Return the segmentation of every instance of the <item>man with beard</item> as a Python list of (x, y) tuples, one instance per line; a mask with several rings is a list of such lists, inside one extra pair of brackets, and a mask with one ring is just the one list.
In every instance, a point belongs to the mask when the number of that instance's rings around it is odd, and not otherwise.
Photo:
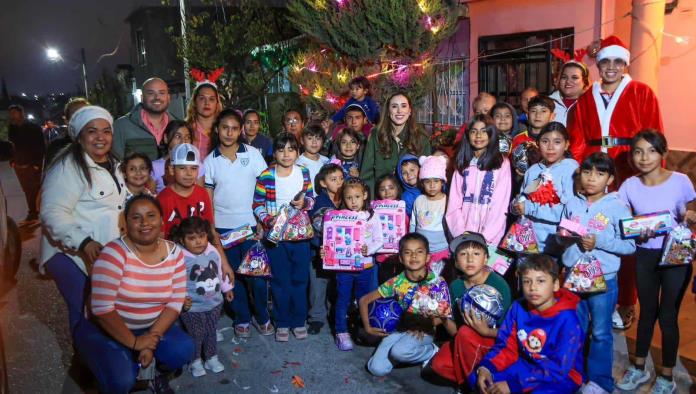
[(158, 148), (164, 135), (164, 131), (169, 121), (177, 118), (167, 111), (170, 101), (170, 96), (167, 84), (160, 78), (154, 77), (144, 81), (142, 89), (143, 94), (142, 102), (136, 105), (131, 112), (121, 117), (114, 122), (114, 133), (112, 147), (113, 154), (120, 160), (132, 153), (141, 153), (147, 155), (152, 161), (157, 159), (162, 155)]

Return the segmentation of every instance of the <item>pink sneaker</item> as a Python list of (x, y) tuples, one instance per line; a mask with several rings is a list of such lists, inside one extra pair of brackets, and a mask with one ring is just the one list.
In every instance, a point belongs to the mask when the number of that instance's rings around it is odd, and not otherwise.
[(344, 351), (349, 351), (353, 350), (353, 343), (349, 333), (339, 333), (337, 334), (336, 335), (335, 342), (339, 350)]

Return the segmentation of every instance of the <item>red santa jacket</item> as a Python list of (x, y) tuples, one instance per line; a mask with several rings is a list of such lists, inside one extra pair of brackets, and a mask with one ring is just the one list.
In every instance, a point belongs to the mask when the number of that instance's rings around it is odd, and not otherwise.
[(618, 187), (622, 181), (635, 173), (630, 164), (630, 146), (622, 146), (606, 148), (598, 146), (590, 146), (589, 141), (598, 140), (603, 137), (632, 138), (642, 129), (651, 128), (663, 131), (663, 126), (657, 98), (651, 88), (645, 84), (631, 79), (629, 75), (625, 75), (606, 108), (600, 93), (600, 82), (595, 82), (592, 87), (581, 96), (568, 119), (568, 130), (571, 138), (570, 149), (573, 156), (580, 163), (593, 152), (606, 151), (615, 161), (617, 172), (617, 180), (614, 184)]

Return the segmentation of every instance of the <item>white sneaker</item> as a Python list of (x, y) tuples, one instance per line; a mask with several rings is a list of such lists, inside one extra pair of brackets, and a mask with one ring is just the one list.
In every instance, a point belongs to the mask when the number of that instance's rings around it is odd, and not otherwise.
[(583, 386), (580, 392), (582, 394), (608, 394), (608, 392), (601, 387), (596, 383), (592, 381), (589, 381), (588, 383)]
[(618, 310), (615, 309), (612, 315), (612, 325), (614, 329), (624, 330), (624, 324), (620, 314), (619, 314)]
[(438, 353), (439, 349), (439, 347), (433, 343), (432, 345), (433, 347), (433, 352), (429, 358), (422, 363), (422, 367), (423, 369), (427, 367), (434, 356)]
[(622, 378), (615, 386), (621, 390), (628, 391), (637, 389), (641, 385), (649, 381), (651, 376), (647, 370), (640, 370), (634, 367), (635, 366), (630, 366), (625, 372)]
[(220, 329), (216, 329), (216, 341), (219, 342), (223, 342), (224, 340), (224, 336), (221, 330)]
[(204, 368), (202, 360), (198, 358), (190, 364), (189, 368), (191, 372), (193, 377), (200, 377), (206, 375), (206, 372)]
[(205, 365), (204, 363), (205, 368), (210, 370), (214, 373), (219, 373), (225, 370), (224, 366), (219, 360), (217, 355), (216, 355), (205, 361)]
[(669, 394), (676, 393), (676, 383), (663, 378), (664, 377), (658, 376), (651, 390), (651, 394)]

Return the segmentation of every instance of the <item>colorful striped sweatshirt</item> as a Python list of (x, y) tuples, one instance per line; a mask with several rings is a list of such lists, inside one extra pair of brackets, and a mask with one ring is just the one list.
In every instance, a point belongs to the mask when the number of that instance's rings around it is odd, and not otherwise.
[(186, 293), (186, 270), (183, 253), (180, 248), (166, 240), (169, 253), (165, 260), (155, 265), (148, 265), (142, 262), (127, 246), (121, 238), (106, 244), (94, 265), (91, 278), (92, 287), (91, 310), (96, 315), (103, 315), (116, 310), (129, 329), (141, 329), (150, 327), (159, 317), (166, 307), (178, 313), (181, 311)]
[[(276, 202), (276, 191), (275, 187), (276, 181), (276, 165), (272, 164), (258, 176), (254, 194), (252, 207), (255, 215), (267, 228), (271, 219), (278, 214), (279, 207)], [(305, 194), (305, 201), (304, 210), (311, 210), (314, 204), (314, 193), (310, 175), (308, 169), (302, 166), (297, 166), (302, 170), (303, 183), (302, 190)]]

